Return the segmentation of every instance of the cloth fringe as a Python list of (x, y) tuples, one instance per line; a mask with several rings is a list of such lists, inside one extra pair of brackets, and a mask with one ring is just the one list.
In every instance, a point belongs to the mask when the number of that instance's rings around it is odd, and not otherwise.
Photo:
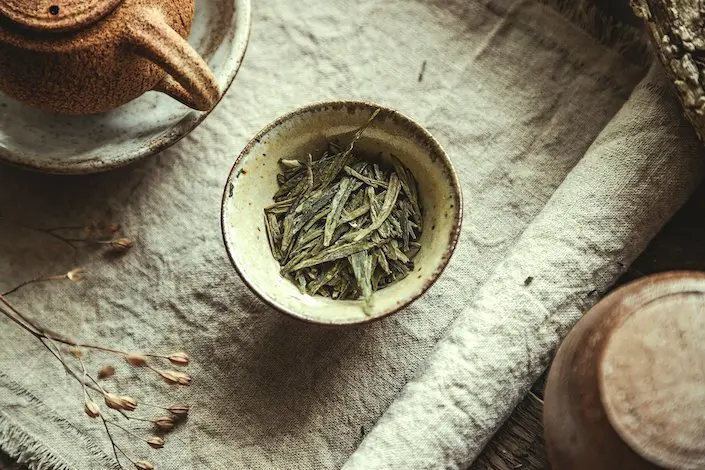
[[(18, 463), (25, 470), (73, 470), (74, 468), (62, 458), (51, 451), (47, 445), (24, 431), (20, 426), (16, 424), (0, 409), (0, 453)], [(122, 468), (112, 456), (102, 451), (90, 437), (82, 434), (73, 426), (44, 405), (39, 399), (21, 385), (11, 380), (0, 371), (0, 396), (5, 393), (9, 393), (24, 400), (24, 406), (34, 407), (37, 413), (44, 417), (44, 421), (53, 423), (57, 428), (57, 432), (65, 433), (67, 441), (79, 443), (91, 454), (95, 462), (100, 462), (101, 469), (118, 470)]]
[(50, 452), (46, 446), (31, 437), (18, 427), (13, 424), (4, 416), (0, 414), (0, 451), (1, 451), (19, 464), (25, 466), (30, 470), (42, 470), (48, 468), (55, 470), (72, 470), (70, 466), (61, 459)]

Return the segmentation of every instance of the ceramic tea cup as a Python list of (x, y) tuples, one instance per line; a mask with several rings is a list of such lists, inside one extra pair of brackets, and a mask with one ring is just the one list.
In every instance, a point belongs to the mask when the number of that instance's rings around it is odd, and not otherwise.
[[(315, 104), (295, 111), (273, 122), (256, 135), (238, 157), (227, 181), (222, 202), (222, 227), (225, 245), (231, 260), (242, 279), (261, 299), (282, 312), (298, 319), (324, 325), (349, 325), (366, 323), (392, 314), (416, 300), (438, 279), (451, 257), (459, 237), (462, 215), (462, 198), (460, 185), (450, 160), (439, 144), (422, 126), (397, 112), (371, 103), (340, 101)], [(379, 155), (383, 163), (392, 153), (411, 172), (417, 181), (423, 218), (423, 229), (419, 241), (421, 248), (414, 260), (414, 270), (405, 278), (374, 293), (369, 308), (365, 309), (363, 300), (335, 300), (327, 297), (307, 295), (280, 274), (280, 266), (271, 253), (264, 221), (264, 209), (273, 203), (273, 196), (278, 188), (277, 175), (281, 172), (279, 159), (302, 158), (308, 154), (319, 155), (326, 149), (329, 141), (347, 136), (364, 125), (378, 108), (379, 114), (355, 145), (356, 151), (369, 155)]]
[(705, 468), (705, 352), (705, 274), (694, 272), (670, 272), (646, 277), (618, 289), (593, 307), (576, 325), (559, 349), (548, 376), (544, 408), (544, 427), (548, 454), (554, 470), (659, 470), (672, 469), (693, 470)]

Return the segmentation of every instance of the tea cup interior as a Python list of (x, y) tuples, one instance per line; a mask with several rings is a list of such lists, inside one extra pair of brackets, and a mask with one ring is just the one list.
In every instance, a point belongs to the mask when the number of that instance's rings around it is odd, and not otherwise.
[(355, 146), (355, 153), (391, 164), (393, 155), (416, 177), (424, 222), (420, 239), (421, 248), (414, 260), (414, 269), (406, 278), (374, 293), (370, 308), (366, 309), (362, 300), (336, 300), (326, 297), (303, 294), (295, 284), (281, 276), (279, 264), (271, 253), (264, 221), (264, 208), (273, 203), (273, 196), (278, 188), (276, 176), (280, 171), (279, 159), (302, 159), (310, 153), (315, 157), (323, 154), (330, 140), (349, 139), (350, 133), (361, 127), (378, 107), (367, 103), (339, 102), (316, 105), (297, 111), (280, 119), (266, 128), (247, 146), (234, 166), (226, 187), (223, 202), (223, 233), (229, 255), (244, 281), (264, 300), (276, 308), (299, 319), (322, 324), (350, 324), (363, 323), (392, 313), (407, 305), (423, 294), (438, 277), (447, 263), (454, 248), (460, 228), (462, 199), (458, 182), (450, 161), (438, 143), (416, 123), (394, 111), (383, 109)]

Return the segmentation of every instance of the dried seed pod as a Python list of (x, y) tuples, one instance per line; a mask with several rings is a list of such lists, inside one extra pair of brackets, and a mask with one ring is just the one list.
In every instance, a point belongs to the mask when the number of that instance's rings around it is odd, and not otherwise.
[(166, 371), (161, 371), (159, 372), (163, 379), (168, 383), (172, 385), (190, 386), (192, 381), (191, 376), (185, 373), (180, 372), (171, 370)]
[(178, 384), (182, 386), (190, 386), (192, 382), (192, 378), (190, 375), (183, 373), (177, 373), (178, 379)]
[(107, 393), (104, 396), (104, 400), (107, 406), (112, 409), (118, 410), (122, 410), (122, 401), (121, 401), (119, 396), (113, 394)]
[(154, 470), (154, 466), (150, 463), (146, 461), (136, 461), (138, 462), (134, 462), (134, 465), (137, 470)]
[(159, 373), (165, 382), (171, 385), (178, 385), (179, 381), (179, 379), (173, 371), (160, 371)]
[(156, 436), (152, 436), (147, 442), (150, 446), (151, 447), (155, 449), (160, 449), (164, 447), (165, 442), (163, 438)]
[(82, 268), (78, 268), (68, 272), (66, 275), (67, 279), (75, 283), (81, 282), (85, 279), (85, 275), (88, 271)]
[(123, 406), (123, 410), (128, 411), (134, 411), (137, 407), (137, 401), (133, 398), (129, 396), (121, 396), (119, 397), (122, 402)]
[(153, 423), (159, 430), (166, 431), (170, 431), (175, 425), (176, 421), (170, 416), (165, 416), (154, 419)]
[(189, 405), (181, 403), (177, 404), (175, 404), (170, 406), (168, 409), (169, 412), (177, 416), (178, 417), (183, 417), (187, 415), (190, 409)]
[(127, 396), (118, 396), (107, 392), (104, 396), (105, 402), (108, 407), (112, 409), (123, 411), (133, 411), (137, 408), (137, 403), (135, 399), (131, 397)]
[(69, 349), (69, 353), (77, 359), (82, 359), (83, 357), (83, 353), (81, 349), (76, 346), (71, 346)]
[(184, 367), (189, 365), (190, 359), (188, 354), (184, 352), (178, 352), (174, 353), (168, 357), (169, 361), (174, 365)]
[(100, 415), (100, 409), (98, 405), (94, 402), (92, 401), (86, 401), (85, 403), (84, 410), (87, 415), (92, 418), (98, 418)]
[(105, 366), (99, 370), (98, 375), (98, 379), (103, 380), (104, 380), (111, 377), (115, 375), (116, 371), (114, 367), (109, 365)]
[(143, 367), (147, 365), (147, 359), (144, 355), (136, 353), (130, 353), (125, 356), (125, 361), (133, 366), (138, 367)]
[(134, 240), (127, 238), (122, 238), (110, 241), (110, 245), (115, 251), (120, 252), (126, 252), (130, 250), (134, 245)]

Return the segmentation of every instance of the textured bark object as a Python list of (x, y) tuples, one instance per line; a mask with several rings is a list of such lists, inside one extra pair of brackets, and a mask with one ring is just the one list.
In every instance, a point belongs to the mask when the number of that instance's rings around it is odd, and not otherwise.
[(91, 114), (110, 110), (128, 102), (151, 90), (161, 91), (193, 108), (205, 111), (211, 109), (220, 98), (219, 86), (207, 65), (186, 41), (194, 15), (194, 0), (0, 0), (0, 90), (20, 101), (45, 110), (69, 114)]
[(620, 289), (591, 309), (571, 332), (559, 350), (550, 372), (546, 390), (544, 420), (547, 447), (554, 470), (618, 470), (705, 469), (705, 325), (705, 274), (681, 272), (650, 276)]
[(686, 116), (693, 125), (701, 141), (705, 140), (705, 4), (699, 0), (631, 0), (634, 12), (646, 22), (650, 37), (657, 54), (674, 83), (680, 100), (684, 108)]

